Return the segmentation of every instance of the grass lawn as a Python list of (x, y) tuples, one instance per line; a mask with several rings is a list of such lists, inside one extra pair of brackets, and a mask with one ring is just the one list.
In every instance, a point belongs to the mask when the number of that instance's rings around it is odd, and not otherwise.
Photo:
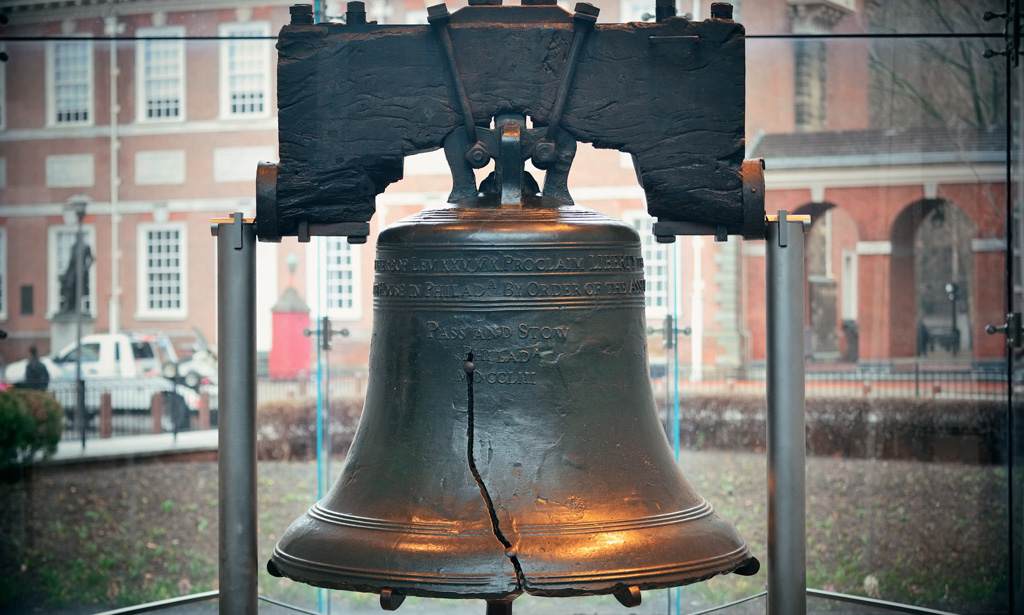
[[(216, 464), (208, 462), (143, 462), (116, 467), (35, 471), (24, 483), (0, 485), (0, 611), (8, 613), (92, 612), (213, 589), (217, 586), (218, 497)], [(808, 493), (807, 534), (808, 586), (966, 613), (1006, 613), (1006, 472), (998, 466), (810, 458), (807, 467)], [(767, 562), (765, 455), (710, 451), (684, 453), (680, 464), (695, 488), (735, 524), (763, 565)], [(261, 559), (268, 557), (278, 537), (316, 498), (316, 465), (311, 462), (260, 462), (258, 524)], [(685, 612), (763, 591), (767, 579), (764, 565), (756, 577), (723, 576), (682, 590), (678, 599)], [(525, 597), (516, 602), (516, 611), (535, 613), (624, 613), (614, 598), (538, 599)], [(317, 606), (318, 590), (260, 572), (261, 594), (309, 608)], [(478, 601), (444, 602), (410, 598), (401, 612), (483, 612)], [(374, 595), (330, 592), (337, 612), (381, 612)], [(636, 613), (664, 613), (669, 596), (664, 592), (649, 592)], [(751, 611), (765, 611), (761, 601)]]

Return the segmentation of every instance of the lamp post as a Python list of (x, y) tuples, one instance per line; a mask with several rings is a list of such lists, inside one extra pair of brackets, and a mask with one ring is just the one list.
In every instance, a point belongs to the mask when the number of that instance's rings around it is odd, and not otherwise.
[(950, 282), (945, 284), (945, 290), (951, 303), (951, 321), (950, 344), (950, 350), (953, 356), (956, 356), (959, 348), (959, 332), (957, 324), (957, 312), (958, 286), (955, 282)]
[(85, 391), (82, 375), (82, 349), (81, 344), (82, 338), (83, 316), (82, 293), (84, 285), (84, 250), (83, 223), (89, 199), (81, 194), (76, 194), (69, 199), (68, 204), (73, 210), (77, 221), (75, 249), (75, 282), (74, 303), (76, 327), (75, 385), (76, 399), (76, 418), (80, 428), (82, 447), (85, 448), (86, 442)]

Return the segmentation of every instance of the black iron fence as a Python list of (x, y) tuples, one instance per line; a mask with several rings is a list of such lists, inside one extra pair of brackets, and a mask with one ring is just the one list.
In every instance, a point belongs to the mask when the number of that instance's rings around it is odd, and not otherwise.
[[(191, 430), (216, 428), (219, 408), (217, 385), (203, 384), (197, 390), (162, 377), (135, 379), (87, 379), (84, 383), (84, 430), (87, 439), (187, 431)], [(315, 379), (285, 381), (260, 379), (257, 385), (257, 401), (263, 403), (286, 399), (307, 399), (316, 397), (320, 386)], [(65, 411), (64, 440), (76, 440), (82, 437), (82, 419), (77, 408), (75, 382), (71, 380), (51, 381), (49, 389)], [(330, 379), (329, 395), (333, 400), (360, 399), (365, 395), (366, 379), (362, 377), (336, 376)]]
[(88, 379), (84, 381), (83, 407), (79, 408), (76, 384), (74, 380), (51, 381), (49, 390), (65, 410), (65, 428), (62, 439), (69, 440), (81, 439), (84, 428), (85, 438), (99, 438), (183, 431), (217, 427), (217, 392), (215, 386), (205, 385), (198, 390), (158, 377), (128, 379)]
[[(198, 391), (162, 378), (127, 379), (90, 379), (85, 382), (85, 431), (87, 439), (213, 428), (217, 426), (218, 398), (216, 385), (203, 385)], [(909, 362), (874, 368), (859, 366), (844, 367), (807, 365), (805, 379), (807, 397), (852, 398), (928, 398), (950, 400), (999, 400), (1007, 398), (1005, 367), (946, 363), (940, 364)], [(766, 371), (763, 366), (744, 367), (679, 365), (678, 388), (680, 398), (722, 395), (764, 396)], [(323, 384), (310, 379), (280, 381), (260, 378), (257, 385), (257, 399), (260, 404), (279, 400), (315, 398)], [(74, 381), (51, 382), (51, 390), (66, 412), (65, 439), (73, 440), (81, 437), (81, 424), (77, 414)], [(367, 378), (363, 376), (333, 376), (326, 390), (332, 400), (362, 399), (366, 392)], [(664, 365), (655, 363), (652, 370), (652, 381), (656, 398), (667, 401), (675, 396), (674, 382), (667, 378)]]
[[(944, 363), (907, 362), (874, 367), (862, 366), (806, 365), (805, 388), (807, 397), (845, 397), (975, 399), (1005, 399), (1007, 395), (1006, 366)], [(722, 394), (765, 395), (766, 371), (763, 366), (745, 367), (680, 365), (678, 376), (679, 393), (680, 397)], [(663, 364), (660, 370), (652, 369), (653, 380), (656, 395), (674, 395), (675, 385), (664, 376), (666, 372)]]

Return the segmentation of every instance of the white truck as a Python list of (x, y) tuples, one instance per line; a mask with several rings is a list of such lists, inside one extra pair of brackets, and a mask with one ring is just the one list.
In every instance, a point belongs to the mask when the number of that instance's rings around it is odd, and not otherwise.
[[(199, 412), (200, 396), (193, 390), (163, 376), (167, 365), (173, 366), (178, 363), (173, 347), (164, 336), (125, 333), (99, 333), (84, 336), (81, 341), (81, 373), (86, 386), (85, 406), (89, 420), (98, 413), (102, 394), (109, 391), (114, 413), (148, 413), (153, 395), (159, 392), (164, 394), (165, 428), (172, 429), (188, 428), (190, 412)], [(72, 343), (51, 356), (39, 358), (48, 369), (50, 377), (49, 388), (69, 413), (75, 409), (74, 395), (78, 346)], [(24, 383), (27, 360), (11, 362), (4, 370), (4, 382), (15, 386)]]

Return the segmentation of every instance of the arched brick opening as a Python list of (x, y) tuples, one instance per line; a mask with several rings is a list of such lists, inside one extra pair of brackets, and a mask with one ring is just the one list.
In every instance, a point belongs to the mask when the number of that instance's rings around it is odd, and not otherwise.
[(856, 247), (859, 237), (859, 230), (852, 216), (835, 202), (806, 203), (795, 210), (793, 214), (806, 214), (811, 216), (812, 223), (806, 239), (805, 268), (807, 277), (805, 289), (806, 304), (805, 308), (806, 344), (808, 355), (815, 362), (856, 362), (859, 355), (859, 330), (857, 310), (858, 283), (857, 276)]
[[(890, 233), (891, 244), (889, 286), (889, 350), (891, 358), (908, 358), (934, 354), (936, 347), (945, 348), (950, 356), (971, 358), (972, 327), (970, 323), (975, 292), (974, 262), (970, 252), (970, 240), (975, 235), (974, 223), (965, 212), (954, 203), (941, 199), (923, 199), (907, 205), (894, 219)], [(917, 279), (922, 258), (952, 258), (948, 280)], [(962, 226), (947, 242), (930, 241), (922, 235), (922, 224), (941, 224), (940, 218)], [(934, 315), (944, 309), (943, 299), (949, 291), (946, 284), (955, 284), (956, 301), (950, 300), (951, 314), (948, 320)], [(937, 306), (925, 306), (929, 302), (936, 303), (935, 293), (942, 293)], [(960, 251), (954, 242), (966, 242), (966, 249)], [(927, 229), (931, 236), (935, 229)]]

